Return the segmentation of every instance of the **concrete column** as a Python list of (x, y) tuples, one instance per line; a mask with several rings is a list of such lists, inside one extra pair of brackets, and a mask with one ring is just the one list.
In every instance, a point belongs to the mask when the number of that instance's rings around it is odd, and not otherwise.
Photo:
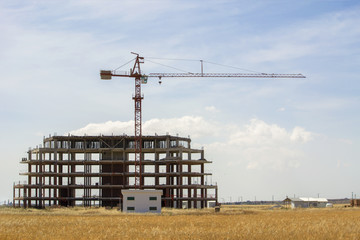
[(215, 191), (216, 205), (217, 207), (218, 203), (218, 188), (216, 185)]
[(170, 169), (170, 165), (168, 162), (166, 165), (166, 173), (167, 171), (166, 178), (166, 185), (170, 185), (170, 175), (169, 177)]
[(197, 193), (197, 189), (195, 186), (194, 191), (194, 208), (197, 208), (197, 198), (198, 200)]
[[(140, 167), (141, 174), (142, 174), (146, 171), (145, 170), (144, 171), (145, 167), (142, 163), (141, 165), (141, 169)], [(142, 175), (141, 177), (141, 182), (143, 186), (145, 182), (145, 179)], [(144, 153), (142, 153), (142, 159), (144, 159)]]
[(13, 183), (13, 208), (15, 208), (15, 195), (16, 197), (15, 192), (15, 183)]
[[(57, 168), (58, 168), (57, 163), (58, 165), (57, 161), (61, 159), (58, 159), (58, 152), (57, 153), (58, 146), (58, 142), (56, 138), (54, 141), (55, 152), (54, 150), (54, 166), (53, 173), (54, 171), (53, 182), (54, 186), (58, 186), (57, 185), (57, 173), (58, 175)], [(53, 195), (55, 199), (53, 200), (53, 204), (56, 205), (58, 204), (56, 198), (57, 200), (57, 193), (58, 189), (55, 187), (53, 189)], [(60, 155), (62, 154), (62, 152), (59, 156), (59, 158), (61, 158)]]
[[(21, 197), (21, 189), (19, 186), (18, 191), (18, 197)], [(21, 200), (18, 200), (18, 207), (21, 207)], [(20, 186), (20, 181), (19, 184)]]
[[(201, 185), (203, 186), (205, 185), (204, 172), (204, 163), (203, 163), (199, 166), (201, 166), (201, 178), (200, 176), (201, 180), (199, 181), (201, 181)], [(201, 208), (204, 208), (205, 206), (205, 200), (203, 200), (204, 196), (204, 188), (202, 188), (200, 189), (201, 193)]]
[[(205, 188), (204, 191), (204, 198), (207, 198), (207, 188)], [(208, 207), (208, 202), (206, 199), (204, 202), (205, 206), (203, 207)]]
[[(181, 189), (182, 183), (182, 164), (180, 163), (178, 164), (177, 165), (177, 171), (179, 174), (179, 176), (177, 178), (177, 199), (182, 198), (182, 187)], [(182, 200), (178, 200), (177, 203), (177, 208), (182, 208)]]
[(155, 161), (155, 185), (159, 185), (159, 176), (157, 175), (159, 172), (159, 163), (158, 165)]
[[(191, 185), (192, 184), (191, 177), (192, 176), (188, 176), (188, 185)], [(191, 173), (191, 165), (190, 164), (186, 165), (188, 166), (188, 173)]]
[[(28, 182), (29, 188), (27, 189), (28, 193), (27, 194), (29, 198), (31, 198), (32, 180), (30, 174), (28, 177)], [(28, 162), (28, 171), (29, 173), (33, 172), (31, 171), (32, 169), (30, 168), (32, 168), (30, 164)], [(29, 208), (30, 206), (31, 208), (31, 200), (29, 199), (27, 204)]]
[[(38, 207), (42, 208), (43, 206), (43, 199), (42, 201), (43, 195), (43, 191), (42, 187), (43, 183), (43, 177), (41, 174), (39, 177), (39, 203)], [(43, 154), (39, 149), (39, 173), (42, 174), (43, 172), (43, 167), (42, 162)]]

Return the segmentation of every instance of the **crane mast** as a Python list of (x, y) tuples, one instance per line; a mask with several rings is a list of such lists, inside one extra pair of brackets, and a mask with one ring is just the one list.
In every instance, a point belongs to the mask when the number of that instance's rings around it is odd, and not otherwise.
[[(135, 188), (139, 188), (141, 189), (143, 185), (142, 180), (141, 174), (142, 148), (142, 108), (141, 110), (143, 96), (141, 94), (141, 74), (140, 63), (144, 63), (144, 58), (137, 55), (131, 74), (135, 76), (135, 96), (133, 96), (134, 104), (135, 104), (134, 108), (135, 112), (134, 111), (135, 131), (134, 143), (135, 151)], [(137, 72), (135, 72), (136, 70), (137, 68)]]
[(141, 169), (142, 163), (141, 165), (142, 159), (142, 102), (143, 96), (141, 93), (141, 89), (142, 77), (140, 64), (144, 63), (144, 57), (140, 57), (138, 53), (131, 53), (136, 55), (136, 56), (133, 68), (130, 70), (130, 74), (120, 75), (112, 74), (112, 71), (102, 70), (100, 73), (101, 79), (106, 80), (111, 80), (112, 76), (121, 77), (130, 77), (135, 79), (135, 93), (133, 97), (134, 103), (134, 120), (135, 124), (134, 133), (135, 133), (134, 137), (135, 159), (135, 189), (142, 189), (143, 184), (141, 175), (142, 171)]
[(301, 74), (276, 74), (258, 73), (254, 74), (236, 73), (203, 73), (203, 60), (201, 60), (201, 73), (151, 73), (147, 75), (141, 73), (141, 69), (140, 64), (144, 63), (144, 57), (140, 57), (138, 53), (130, 52), (136, 55), (134, 65), (129, 74), (118, 74), (114, 71), (108, 70), (101, 70), (100, 75), (102, 80), (110, 80), (114, 77), (129, 77), (135, 79), (135, 95), (133, 96), (134, 104), (134, 110), (135, 132), (134, 140), (135, 154), (135, 189), (143, 189), (143, 183), (141, 175), (142, 171), (142, 104), (143, 96), (141, 93), (141, 85), (144, 81), (145, 84), (148, 78), (149, 77), (155, 77), (159, 78), (159, 82), (160, 84), (163, 77), (185, 78), (200, 77), (210, 77), (218, 78), (216, 77), (227, 78), (227, 77), (234, 78), (306, 78)]

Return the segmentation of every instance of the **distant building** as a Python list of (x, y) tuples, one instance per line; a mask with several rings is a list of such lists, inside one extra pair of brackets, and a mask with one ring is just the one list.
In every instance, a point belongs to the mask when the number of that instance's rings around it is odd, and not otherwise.
[(360, 207), (360, 199), (351, 199), (350, 201), (350, 205), (353, 207)]
[(133, 190), (122, 190), (121, 192), (123, 196), (123, 204), (122, 208), (123, 212), (127, 212), (130, 213), (134, 212), (139, 213), (151, 212), (156, 213), (161, 213), (161, 196), (163, 191), (161, 190), (137, 190), (131, 189)]
[(326, 198), (315, 198), (305, 197), (302, 197), (298, 198), (287, 198), (283, 201), (286, 203), (289, 203), (292, 209), (296, 208), (325, 208), (328, 201)]

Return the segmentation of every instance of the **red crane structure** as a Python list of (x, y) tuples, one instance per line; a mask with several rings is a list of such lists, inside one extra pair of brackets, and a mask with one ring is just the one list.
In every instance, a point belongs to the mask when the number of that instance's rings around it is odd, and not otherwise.
[(305, 78), (305, 76), (301, 74), (278, 74), (256, 73), (203, 73), (203, 60), (200, 60), (201, 64), (201, 73), (151, 73), (147, 75), (142, 74), (140, 64), (144, 64), (144, 57), (140, 57), (138, 53), (130, 52), (136, 56), (133, 68), (131, 68), (129, 73), (120, 74), (116, 74), (116, 72), (111, 70), (101, 70), (100, 75), (102, 80), (110, 80), (114, 77), (127, 77), (135, 79), (135, 95), (133, 96), (134, 104), (135, 135), (134, 139), (135, 145), (135, 189), (142, 189), (143, 185), (141, 176), (142, 154), (142, 102), (143, 96), (141, 93), (141, 84), (147, 82), (148, 77), (155, 77), (159, 78), (159, 82), (160, 84), (163, 77), (184, 78), (212, 77), (227, 78)]

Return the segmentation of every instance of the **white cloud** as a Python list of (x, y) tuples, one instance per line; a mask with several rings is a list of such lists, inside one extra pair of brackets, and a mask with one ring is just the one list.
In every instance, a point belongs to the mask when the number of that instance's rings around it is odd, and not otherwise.
[(261, 120), (255, 118), (250, 120), (250, 123), (245, 126), (244, 129), (233, 133), (230, 137), (230, 143), (235, 145), (250, 146), (260, 144), (278, 144), (291, 141), (291, 133), (287, 132), (286, 129), (282, 128), (275, 124), (268, 124)]
[(104, 123), (91, 123), (82, 128), (68, 132), (73, 135), (101, 135), (99, 134), (108, 135), (113, 135), (111, 134), (118, 135), (126, 134), (130, 135), (134, 130), (134, 121), (123, 122), (119, 121), (108, 121)]
[[(181, 2), (174, 1), (170, 2), (166, 1), (159, 1), (155, 4), (151, 2), (144, 0), (130, 1), (132, 0), (121, 1), (121, 5), (117, 0), (107, 1), (105, 5), (103, 2), (95, 1), (82, 0), (74, 2), (70, 0), (69, 7), (80, 8), (86, 8), (87, 10), (86, 15), (81, 17), (76, 17), (78, 19), (85, 19), (89, 17), (96, 18), (102, 18), (111, 16), (115, 16), (119, 19), (126, 22), (135, 21), (153, 21), (157, 19), (161, 16), (170, 12), (185, 11), (195, 7), (197, 7), (198, 3), (193, 2), (185, 4)], [(137, 12), (137, 15), (132, 13)], [(73, 17), (68, 20), (72, 20), (74, 17)]]
[(339, 139), (340, 142), (348, 145), (352, 145), (353, 143), (353, 141), (349, 139)]
[(220, 111), (214, 106), (207, 106), (206, 105), (205, 110), (211, 113), (216, 113)]
[(342, 161), (338, 160), (337, 163), (337, 168), (347, 168), (351, 166), (349, 163)]
[(165, 133), (165, 131), (171, 134), (178, 134), (184, 136), (190, 135), (195, 138), (206, 136), (215, 136), (219, 134), (219, 129), (216, 123), (214, 123), (207, 121), (201, 117), (196, 116), (185, 116), (180, 118), (162, 119), (154, 119), (144, 122), (144, 132), (147, 134), (152, 134), (155, 132), (160, 133)]
[[(300, 127), (295, 127), (291, 132), (275, 124), (270, 124), (258, 119), (251, 119), (247, 125), (242, 126), (231, 124), (221, 124), (217, 122), (212, 122), (198, 116), (185, 116), (180, 118), (160, 119), (151, 119), (143, 123), (143, 135), (153, 135), (156, 133), (160, 135), (168, 133), (172, 135), (186, 136), (190, 135), (194, 143), (193, 146), (197, 147), (201, 144), (204, 144), (208, 157), (221, 161), (230, 166), (235, 166), (245, 164), (248, 170), (263, 169), (283, 170), (289, 168), (297, 168), (304, 155), (300, 149), (300, 145), (313, 139), (314, 134)], [(97, 135), (101, 134), (108, 135), (121, 135), (124, 133), (128, 135), (133, 135), (134, 121), (120, 122), (122, 121), (110, 121), (103, 123), (92, 123), (78, 130), (70, 131), (70, 134), (77, 135)]]
[(344, 96), (346, 97), (323, 97), (320, 99), (316, 99), (316, 101), (315, 102), (312, 98), (310, 102), (304, 102), (300, 105), (299, 103), (296, 107), (297, 109), (307, 111), (322, 111), (327, 110), (327, 111), (343, 109), (348, 108), (354, 105), (358, 105), (360, 101), (357, 97), (350, 97)]
[(208, 151), (215, 156), (213, 160), (221, 159), (221, 161), (225, 161), (228, 166), (245, 166), (248, 170), (263, 169), (269, 169), (279, 171), (291, 168), (297, 168), (301, 165), (301, 161), (306, 157), (300, 146), (312, 140), (315, 134), (307, 131), (299, 126), (289, 131), (275, 124), (270, 124), (258, 119), (251, 119), (248, 125), (243, 126), (229, 127), (222, 133), (229, 135), (224, 142), (214, 142), (205, 146)]
[[(143, 135), (165, 134), (170, 133), (168, 134), (174, 135), (178, 134), (181, 136), (186, 136), (190, 135), (195, 138), (206, 136), (215, 136), (219, 134), (219, 130), (218, 124), (209, 122), (205, 120), (201, 117), (185, 116), (180, 118), (160, 119), (155, 118), (144, 122), (142, 126), (143, 128)], [(120, 135), (125, 134), (130, 135), (134, 135), (134, 121), (120, 122), (122, 121), (109, 121), (104, 123), (91, 123), (84, 127), (83, 128), (71, 131), (68, 133), (75, 135), (100, 135), (98, 134), (109, 135), (113, 134), (116, 135)]]
[(33, 134), (36, 136), (44, 137), (43, 136), (45, 135), (41, 132), (37, 132)]
[(292, 141), (307, 142), (313, 139), (313, 134), (300, 127), (295, 127), (292, 132), (290, 136), (290, 138)]
[(305, 56), (320, 55), (333, 55), (351, 49), (347, 47), (357, 43), (360, 36), (360, 31), (357, 26), (360, 24), (359, 9), (342, 11), (335, 14), (331, 13), (320, 15), (317, 18), (304, 21), (297, 25), (289, 25), (285, 28), (280, 29), (276, 32), (272, 31), (268, 33), (265, 32), (261, 37), (256, 36), (248, 40), (248, 45), (256, 44), (259, 48), (255, 52), (250, 52), (245, 56), (248, 61), (256, 63), (263, 62), (274, 62), (282, 60), (288, 60)]
[(260, 169), (270, 169), (280, 171), (291, 168), (296, 168), (300, 166), (300, 160), (303, 154), (298, 150), (288, 146), (266, 146), (260, 147), (256, 148), (250, 148), (244, 149), (244, 158), (247, 162), (247, 169), (251, 170)]

